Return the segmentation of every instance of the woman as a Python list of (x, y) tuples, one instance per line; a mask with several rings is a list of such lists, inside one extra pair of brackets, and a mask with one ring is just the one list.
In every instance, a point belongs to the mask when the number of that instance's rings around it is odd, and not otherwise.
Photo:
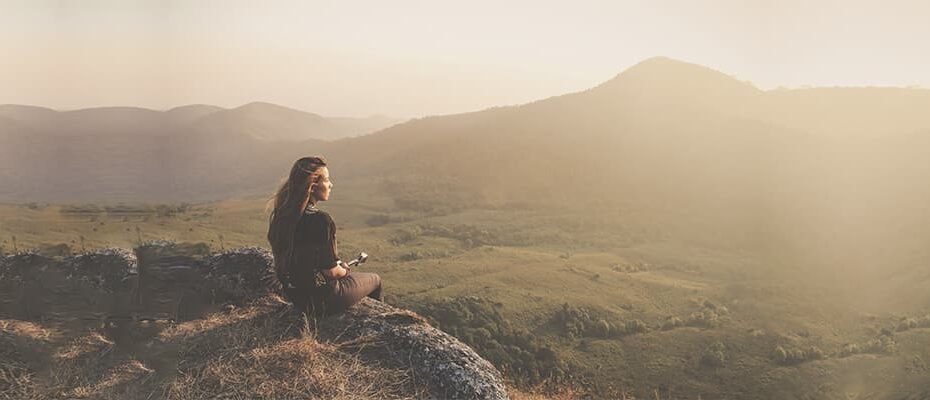
[(339, 313), (366, 296), (382, 301), (380, 276), (373, 273), (351, 272), (338, 256), (334, 222), (328, 213), (317, 208), (317, 203), (329, 199), (333, 186), (325, 160), (322, 156), (300, 158), (293, 164), (289, 176), (269, 202), (274, 205), (269, 220), (268, 240), (271, 244), (275, 268), (278, 277), (285, 287), (292, 286), (288, 293), (293, 303), (307, 312), (328, 315)]

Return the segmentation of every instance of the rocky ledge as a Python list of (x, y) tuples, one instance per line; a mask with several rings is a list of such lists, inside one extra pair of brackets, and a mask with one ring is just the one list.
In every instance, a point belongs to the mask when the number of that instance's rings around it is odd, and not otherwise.
[(319, 322), (319, 333), (323, 339), (354, 345), (376, 359), (387, 360), (394, 364), (405, 364), (413, 373), (414, 378), (427, 381), (439, 399), (508, 399), (499, 371), (486, 360), (480, 357), (474, 350), (457, 339), (431, 326), (420, 316), (410, 311), (397, 308), (379, 301), (366, 298), (342, 315), (327, 318)]
[[(132, 250), (109, 248), (63, 258), (26, 252), (0, 258), (0, 320), (43, 322), (66, 320), (100, 321), (106, 327), (114, 321), (156, 321), (168, 325), (200, 320), (236, 307), (243, 307), (277, 294), (278, 286), (268, 282), (273, 264), (271, 254), (266, 249), (251, 247), (210, 254), (201, 247), (162, 241), (146, 243)], [(430, 397), (445, 399), (508, 399), (500, 372), (468, 346), (457, 339), (431, 326), (416, 313), (367, 298), (343, 314), (310, 323), (318, 341), (352, 351), (370, 364), (405, 370), (417, 386), (428, 387)], [(295, 314), (285, 309), (276, 315)], [(134, 334), (135, 340), (147, 340)]]

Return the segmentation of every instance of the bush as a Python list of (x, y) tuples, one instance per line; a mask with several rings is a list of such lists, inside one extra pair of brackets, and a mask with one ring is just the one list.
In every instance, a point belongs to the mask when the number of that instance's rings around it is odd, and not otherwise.
[(643, 333), (650, 331), (648, 327), (643, 321), (636, 319), (626, 322), (626, 334)]
[(918, 327), (923, 328), (930, 328), (930, 314), (928, 314), (918, 319)]
[(913, 318), (903, 318), (898, 324), (896, 328), (896, 332), (901, 332), (916, 328), (918, 327), (918, 323), (917, 319)]
[(926, 315), (918, 318), (916, 317), (910, 318), (906, 317), (901, 319), (897, 325), (895, 329), (896, 332), (901, 332), (906, 331), (912, 329), (922, 328), (926, 328), (930, 327), (930, 315)]
[(575, 307), (565, 303), (562, 308), (554, 313), (552, 319), (560, 330), (563, 336), (572, 339), (581, 337), (588, 333), (588, 326), (592, 326), (593, 320), (587, 308)]
[(863, 352), (861, 347), (859, 345), (852, 343), (848, 343), (843, 346), (840, 352), (840, 357), (844, 357), (856, 354), (859, 354)]
[(773, 351), (771, 357), (777, 364), (783, 364), (781, 365), (787, 364), (788, 360), (788, 352), (781, 346), (777, 346)]
[(885, 328), (881, 328), (879, 336), (862, 343), (846, 343), (838, 353), (840, 357), (845, 357), (857, 354), (893, 354), (897, 352), (897, 344), (894, 338), (895, 332), (901, 332), (913, 329), (930, 327), (930, 315), (918, 318), (902, 318), (893, 329)]
[(771, 355), (772, 360), (778, 364), (783, 365), (793, 365), (809, 361), (822, 359), (826, 358), (826, 352), (815, 346), (811, 346), (805, 349), (798, 348), (790, 349), (786, 349), (781, 346), (777, 346), (773, 351)]
[(897, 345), (893, 337), (889, 335), (881, 335), (877, 338), (872, 339), (860, 346), (863, 353), (884, 354), (894, 354), (897, 350)]
[(459, 297), (446, 299), (425, 305), (419, 304), (409, 306), (422, 315), (426, 316), (434, 326), (458, 338), (472, 347), (482, 356), (520, 383), (535, 384), (547, 379), (553, 379), (558, 382), (562, 379), (568, 379), (571, 375), (566, 372), (569, 368), (559, 359), (554, 348), (524, 328), (513, 328), (501, 315), (496, 305), (491, 301), (476, 297)]
[(613, 330), (611, 324), (603, 319), (597, 321), (595, 327), (598, 335), (605, 338), (609, 337)]
[(644, 322), (637, 319), (624, 322), (620, 321), (612, 322), (606, 312), (580, 307), (576, 307), (565, 303), (561, 308), (553, 314), (551, 320), (562, 336), (569, 339), (590, 338), (608, 338), (648, 332), (650, 327)]
[(719, 315), (714, 310), (708, 309), (703, 309), (705, 310), (695, 312), (690, 315), (686, 323), (688, 326), (712, 328), (719, 325)]
[(726, 360), (726, 353), (725, 355), (726, 347), (722, 343), (718, 341), (709, 346), (702, 354), (700, 358), (700, 364), (706, 367), (718, 368), (723, 366)]
[(670, 330), (684, 325), (684, 321), (678, 317), (672, 316), (668, 317), (661, 327), (662, 330)]

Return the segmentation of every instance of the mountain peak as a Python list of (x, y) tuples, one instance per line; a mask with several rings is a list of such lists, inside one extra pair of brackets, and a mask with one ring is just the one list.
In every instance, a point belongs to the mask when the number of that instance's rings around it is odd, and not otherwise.
[(721, 90), (739, 92), (746, 94), (753, 93), (761, 91), (750, 83), (742, 81), (721, 72), (705, 66), (661, 56), (657, 56), (642, 61), (630, 67), (599, 87), (609, 88), (628, 87), (636, 87), (642, 89), (658, 89), (663, 90), (676, 89), (689, 91), (694, 90)]
[(628, 108), (655, 107), (662, 109), (699, 108), (729, 113), (750, 107), (763, 92), (751, 84), (708, 67), (665, 57), (653, 57), (640, 62), (622, 72), (612, 79), (588, 91), (596, 97), (603, 98), (615, 107), (621, 105)]
[(307, 113), (303, 111), (272, 103), (258, 101), (254, 101), (235, 108), (237, 110), (257, 110), (280, 111), (296, 112)]
[(183, 123), (187, 123), (224, 110), (225, 109), (217, 106), (202, 104), (189, 104), (191, 105), (178, 106), (165, 111), (165, 114), (179, 122)]
[(170, 108), (164, 112), (171, 113), (180, 113), (196, 111), (197, 112), (214, 112), (224, 110), (224, 108), (217, 106), (206, 104), (190, 104), (186, 105)]
[(696, 67), (703, 68), (705, 67), (699, 65), (679, 60), (664, 56), (654, 56), (641, 61), (630, 68), (644, 67), (666, 65), (672, 65), (691, 66)]

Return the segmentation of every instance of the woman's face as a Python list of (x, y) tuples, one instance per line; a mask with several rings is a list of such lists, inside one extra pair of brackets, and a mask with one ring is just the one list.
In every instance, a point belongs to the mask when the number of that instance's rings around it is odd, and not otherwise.
[(318, 179), (315, 185), (313, 185), (311, 193), (314, 199), (318, 201), (328, 201), (333, 186), (333, 182), (330, 178), (328, 168), (324, 166), (318, 170)]

